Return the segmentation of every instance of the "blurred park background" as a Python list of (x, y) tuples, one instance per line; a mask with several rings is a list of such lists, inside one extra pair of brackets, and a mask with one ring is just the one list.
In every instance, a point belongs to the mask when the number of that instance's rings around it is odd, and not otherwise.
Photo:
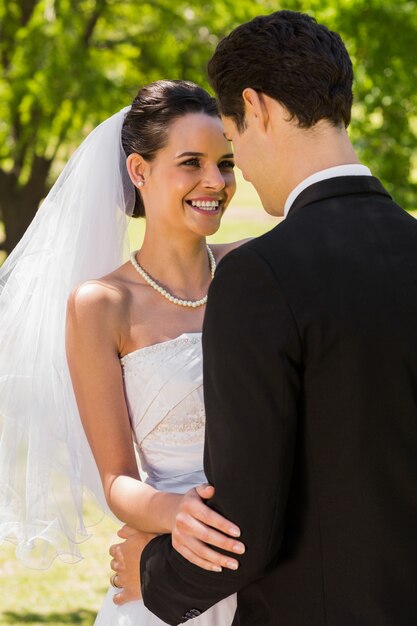
[[(0, 0), (0, 263), (19, 240), (63, 165), (79, 143), (93, 127), (131, 101), (141, 85), (160, 78), (180, 78), (193, 80), (207, 87), (206, 64), (218, 40), (239, 23), (260, 14), (283, 8), (308, 12), (341, 34), (352, 57), (355, 73), (355, 101), (350, 134), (360, 158), (387, 187), (396, 201), (410, 211), (417, 210), (417, 9), (414, 1), (392, 0), (174, 0)], [(12, 546), (0, 546), (0, 626), (8, 624), (91, 625), (107, 585), (109, 572), (107, 550), (116, 530), (113, 522), (106, 520), (95, 528), (93, 537), (84, 547), (85, 560), (73, 567), (56, 562), (48, 572), (25, 571), (14, 560)], [(256, 192), (238, 174), (238, 193), (215, 240), (226, 241), (262, 233), (277, 222), (262, 211)], [(136, 220), (131, 225), (131, 239), (136, 246), (143, 232), (143, 223)]]
[[(154, 0), (149, 1), (113, 0), (0, 0), (0, 247), (4, 256), (16, 245), (65, 161), (89, 130), (131, 101), (141, 85), (161, 77), (191, 79), (207, 87), (206, 64), (218, 40), (239, 23), (259, 14), (283, 8), (306, 11), (341, 34), (353, 59), (355, 74), (355, 103), (350, 134), (360, 157), (391, 191), (396, 201), (409, 210), (417, 209), (417, 10), (415, 1), (399, 0), (208, 0)], [(250, 203), (259, 206), (256, 196), (247, 187), (237, 197), (232, 206), (243, 209), (243, 221), (254, 221), (256, 233), (263, 218), (261, 211), (250, 212)], [(236, 222), (240, 216), (233, 217), (233, 208), (227, 219)]]

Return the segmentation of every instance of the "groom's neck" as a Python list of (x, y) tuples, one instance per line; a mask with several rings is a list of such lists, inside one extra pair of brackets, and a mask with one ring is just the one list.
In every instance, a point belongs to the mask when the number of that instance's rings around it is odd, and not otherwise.
[(301, 182), (310, 176), (322, 170), (341, 165), (359, 163), (358, 159), (344, 127), (336, 127), (325, 121), (320, 121), (310, 129), (292, 128), (288, 135), (288, 141), (286, 142), (285, 161), (281, 160), (283, 154), (276, 154), (277, 163), (281, 172), (280, 183), (277, 187), (277, 194), (279, 205), (283, 207), (290, 192)]

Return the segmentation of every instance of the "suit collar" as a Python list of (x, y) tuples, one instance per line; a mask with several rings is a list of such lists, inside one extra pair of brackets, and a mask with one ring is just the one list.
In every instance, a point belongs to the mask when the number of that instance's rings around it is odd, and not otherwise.
[(287, 215), (294, 201), (302, 191), (311, 185), (321, 181), (336, 177), (357, 175), (366, 176), (371, 176), (372, 174), (368, 167), (359, 163), (350, 163), (339, 165), (317, 171), (301, 181), (289, 194), (286, 200), (284, 208), (284, 216)]
[(311, 185), (301, 192), (294, 201), (288, 213), (288, 217), (292, 216), (301, 207), (311, 204), (315, 202), (343, 196), (352, 196), (356, 194), (377, 194), (385, 196), (391, 199), (390, 195), (382, 185), (378, 179), (372, 176), (341, 176), (324, 180)]

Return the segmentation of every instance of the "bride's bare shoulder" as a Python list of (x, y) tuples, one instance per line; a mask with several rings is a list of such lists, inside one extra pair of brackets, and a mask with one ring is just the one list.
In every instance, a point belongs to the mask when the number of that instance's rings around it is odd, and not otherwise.
[(92, 279), (81, 283), (74, 288), (68, 299), (68, 309), (69, 313), (78, 313), (79, 315), (98, 316), (102, 313), (108, 316), (115, 316), (122, 315), (126, 310), (130, 303), (131, 295), (126, 278), (125, 266), (122, 266), (107, 275), (97, 279)]
[(218, 262), (227, 254), (233, 250), (248, 242), (252, 240), (252, 238), (246, 238), (241, 240), (229, 243), (219, 244), (211, 244), (210, 246), (216, 258), (217, 262)]

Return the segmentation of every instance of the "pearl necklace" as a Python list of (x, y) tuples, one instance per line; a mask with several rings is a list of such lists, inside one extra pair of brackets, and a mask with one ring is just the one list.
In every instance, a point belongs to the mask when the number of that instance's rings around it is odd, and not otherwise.
[[(168, 300), (174, 304), (185, 307), (190, 307), (195, 308), (207, 304), (207, 295), (201, 299), (194, 301), (180, 299), (171, 294), (150, 277), (149, 275), (138, 262), (136, 258), (137, 251), (132, 252), (130, 256), (130, 260), (133, 266), (136, 270), (149, 285)], [(207, 250), (209, 259), (211, 276), (213, 279), (216, 269), (216, 262), (213, 253), (207, 244)]]

